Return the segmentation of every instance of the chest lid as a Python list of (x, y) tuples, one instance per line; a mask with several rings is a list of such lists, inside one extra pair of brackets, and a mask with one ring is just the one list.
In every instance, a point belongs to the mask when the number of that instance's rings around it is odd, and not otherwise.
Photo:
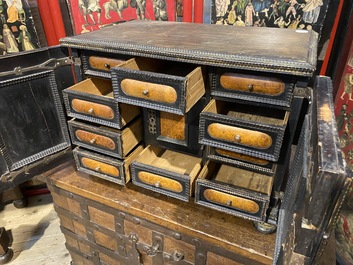
[(154, 21), (132, 21), (112, 26), (109, 26), (97, 31), (61, 39), (61, 45), (69, 47), (114, 53), (128, 54), (134, 56), (156, 57), (167, 60), (188, 62), (241, 69), (282, 73), (301, 76), (311, 76), (315, 69), (316, 64), (317, 44), (318, 35), (313, 31), (286, 30), (277, 28), (264, 28), (252, 27), (248, 28), (238, 27), (222, 27), (218, 25)]

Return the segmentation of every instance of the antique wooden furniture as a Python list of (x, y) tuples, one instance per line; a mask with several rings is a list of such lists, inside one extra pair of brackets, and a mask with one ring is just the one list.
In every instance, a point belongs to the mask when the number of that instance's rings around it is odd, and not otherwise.
[(257, 232), (250, 221), (196, 205), (192, 202), (185, 202), (137, 187), (130, 182), (125, 186), (112, 185), (108, 182), (81, 172), (77, 172), (75, 165), (71, 163), (62, 165), (50, 172), (48, 184), (54, 199), (55, 209), (60, 217), (62, 230), (66, 238), (66, 244), (75, 264), (213, 264), (219, 262), (226, 264), (271, 264), (274, 250), (275, 234), (262, 235)]
[[(348, 182), (338, 145), (337, 134), (332, 113), (330, 80), (323, 77), (313, 79), (316, 60), (317, 36), (316, 32), (260, 28), (222, 27), (211, 25), (164, 22), (133, 21), (105, 28), (100, 31), (61, 39), (62, 49), (69, 49), (71, 65), (77, 84), (67, 86), (62, 92), (67, 114), (71, 119), (68, 123), (76, 166), (64, 166), (48, 177), (67, 242), (75, 264), (176, 264), (214, 264), (216, 259), (231, 264), (291, 264), (295, 260), (310, 264), (318, 259), (330, 236), (341, 202), (347, 192)], [(237, 234), (245, 234), (260, 246), (263, 235), (252, 230), (252, 220), (259, 231), (272, 233), (277, 227), (276, 240), (268, 249), (249, 247), (250, 242), (240, 242)], [(231, 226), (214, 231), (209, 228), (208, 218)], [(275, 238), (273, 233), (265, 238)]]
[[(61, 45), (70, 48), (73, 55), (79, 57), (83, 64), (83, 81), (63, 91), (68, 116), (73, 117), (68, 123), (73, 144), (107, 156), (105, 161), (112, 167), (117, 158), (122, 162), (139, 142), (145, 144), (145, 150), (135, 159), (129, 159), (132, 182), (136, 185), (186, 201), (194, 200), (198, 204), (256, 221), (276, 224), (278, 208), (293, 141), (301, 126), (300, 121), (305, 110), (305, 90), (315, 69), (317, 33), (308, 31), (291, 31), (271, 32), (275, 29), (235, 29), (221, 28), (214, 25), (190, 25), (182, 23), (139, 22), (135, 21), (106, 28), (102, 31), (61, 39)], [(102, 173), (102, 166), (87, 168), (80, 157), (76, 155), (77, 168), (108, 180), (114, 176)], [(131, 133), (129, 149), (122, 150), (127, 140), (112, 136), (116, 127), (123, 132), (127, 129)], [(301, 47), (293, 51), (286, 48), (288, 39)], [(141, 125), (134, 126), (141, 118), (144, 129), (143, 135), (138, 129)], [(138, 116), (137, 107), (141, 107), (142, 117)], [(263, 37), (267, 35), (276, 36), (270, 40)], [(149, 38), (144, 37), (144, 32), (149, 32)], [(130, 113), (130, 119), (125, 119), (126, 113)], [(274, 54), (271, 46), (277, 46)], [(112, 87), (107, 83), (111, 79)], [(107, 105), (108, 100), (114, 105)], [(194, 42), (195, 37), (200, 44)], [(118, 119), (124, 119), (124, 124)]]

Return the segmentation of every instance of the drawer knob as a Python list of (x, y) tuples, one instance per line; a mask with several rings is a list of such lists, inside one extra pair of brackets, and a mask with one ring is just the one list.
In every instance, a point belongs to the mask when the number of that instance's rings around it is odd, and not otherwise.
[(106, 69), (110, 69), (110, 64), (105, 63), (104, 66)]
[(253, 92), (254, 86), (253, 84), (249, 84), (248, 83), (247, 88), (249, 92)]
[(160, 188), (161, 186), (160, 182), (158, 182), (160, 181), (156, 182), (154, 186), (157, 188)]
[(94, 113), (94, 109), (92, 108), (91, 107), (88, 111), (89, 114), (93, 114)]
[(232, 206), (232, 201), (231, 200), (227, 200), (226, 203), (227, 206)]
[(93, 144), (96, 142), (96, 138), (95, 140), (94, 138), (90, 140), (90, 143)]
[(95, 171), (100, 171), (101, 167), (100, 169), (100, 166), (97, 166), (95, 169)]
[(241, 140), (241, 136), (239, 135), (235, 135), (234, 140), (239, 143)]
[(142, 91), (142, 94), (146, 96), (147, 94), (148, 96), (149, 91), (146, 89)]

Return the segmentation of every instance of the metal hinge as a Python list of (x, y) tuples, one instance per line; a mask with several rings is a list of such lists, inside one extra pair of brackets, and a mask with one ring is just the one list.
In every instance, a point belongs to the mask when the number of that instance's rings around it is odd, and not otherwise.
[(71, 57), (64, 57), (66, 58), (61, 58), (59, 59), (53, 58), (46, 61), (40, 64), (22, 68), (21, 66), (15, 67), (13, 70), (1, 72), (0, 77), (10, 75), (20, 75), (24, 73), (25, 72), (36, 70), (53, 70), (59, 67), (66, 65), (70, 65), (74, 63), (74, 59)]

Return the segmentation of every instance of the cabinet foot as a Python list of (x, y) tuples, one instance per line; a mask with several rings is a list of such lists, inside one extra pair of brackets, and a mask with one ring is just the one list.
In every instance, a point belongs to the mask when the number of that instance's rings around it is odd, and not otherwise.
[(23, 198), (22, 199), (14, 200), (13, 203), (14, 207), (19, 208), (17, 209), (25, 208), (27, 205), (27, 199)]
[(13, 256), (13, 250), (10, 248), (9, 247), (7, 251), (4, 255), (0, 255), (0, 263), (1, 265), (10, 262)]
[(276, 225), (272, 225), (267, 223), (261, 222), (253, 222), (256, 229), (258, 231), (261, 233), (266, 234), (270, 234), (275, 232), (277, 227)]

